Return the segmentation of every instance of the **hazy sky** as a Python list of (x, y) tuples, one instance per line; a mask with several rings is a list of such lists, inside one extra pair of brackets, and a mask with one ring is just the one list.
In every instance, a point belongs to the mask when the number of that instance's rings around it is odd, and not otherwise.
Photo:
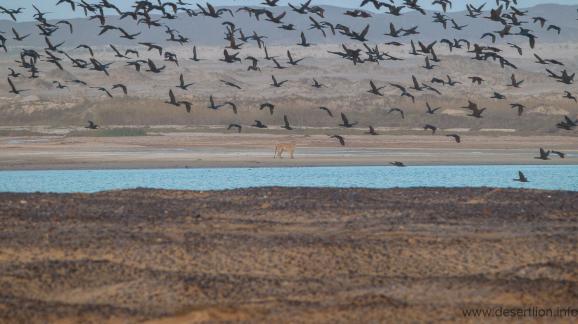
[[(30, 4), (35, 4), (40, 10), (51, 12), (48, 16), (49, 19), (54, 19), (76, 17), (81, 16), (83, 10), (77, 10), (76, 14), (72, 12), (70, 6), (66, 4), (55, 6), (58, 0), (0, 0), (0, 5), (7, 8), (14, 9), (18, 7), (22, 7), (26, 8), (25, 12), (18, 17), (20, 21), (32, 20), (33, 9)], [(572, 5), (578, 5), (578, 0), (517, 0), (520, 8), (532, 6), (539, 4), (554, 3)], [(326, 5), (332, 5), (346, 7), (355, 7), (360, 4), (361, 0), (313, 0), (311, 4)], [(214, 5), (257, 5), (264, 0), (211, 0), (210, 3)], [(466, 3), (481, 4), (488, 1), (488, 6), (495, 4), (494, 0), (474, 0), (470, 1), (454, 0), (453, 10), (464, 10)], [(109, 0), (123, 10), (128, 10), (133, 2), (129, 0)], [(426, 9), (432, 9), (431, 0), (421, 0), (420, 5)], [(278, 3), (285, 5), (289, 2), (294, 4), (304, 2), (305, 0), (282, 0)], [(205, 1), (184, 0), (184, 2), (193, 3), (205, 3)], [(0, 15), (0, 19), (10, 19), (5, 15)], [(88, 3), (96, 3), (96, 0), (89, 0)], [(399, 0), (395, 3), (400, 3), (403, 1)], [(437, 10), (439, 10), (439, 6), (436, 6)]]

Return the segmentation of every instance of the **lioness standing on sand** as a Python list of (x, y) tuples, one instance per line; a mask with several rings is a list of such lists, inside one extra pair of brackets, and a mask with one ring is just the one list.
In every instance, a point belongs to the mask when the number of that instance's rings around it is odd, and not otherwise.
[(280, 143), (275, 145), (275, 153), (274, 158), (278, 157), (282, 159), (282, 153), (286, 151), (290, 153), (290, 158), (294, 160), (294, 152), (296, 147), (296, 143)]

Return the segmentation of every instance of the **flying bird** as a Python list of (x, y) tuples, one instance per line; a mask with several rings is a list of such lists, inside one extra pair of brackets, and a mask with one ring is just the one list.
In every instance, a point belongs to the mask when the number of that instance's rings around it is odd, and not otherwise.
[(374, 135), (378, 135), (380, 134), (376, 132), (373, 126), (370, 125), (369, 127), (369, 131), (367, 132), (365, 133), (367, 134), (372, 135), (376, 136)]
[(113, 96), (106, 88), (102, 87), (90, 87), (90, 88), (98, 90), (104, 92), (108, 97), (113, 98)]
[(233, 129), (231, 128), (236, 128), (238, 131), (238, 133), (241, 133), (242, 129), (242, 126), (238, 124), (233, 123), (229, 125), (227, 129), (228, 130)]
[(326, 86), (320, 83), (314, 78), (313, 77), (314, 84), (313, 82), (312, 87), (319, 89), (320, 88), (324, 87)]
[(519, 86), (525, 81), (523, 80), (517, 81), (514, 73), (513, 75), (512, 73), (511, 78), (511, 83), (507, 85), (509, 86), (517, 88), (521, 87)]
[(461, 143), (461, 137), (457, 134), (449, 134), (445, 136), (450, 137), (454, 139), (456, 143)]
[(81, 48), (86, 48), (89, 52), (91, 56), (94, 56), (94, 53), (91, 47), (87, 45), (81, 44), (76, 47), (76, 49)]
[(202, 60), (198, 58), (196, 46), (193, 46), (193, 56), (192, 58), (188, 58), (192, 61), (197, 62)]
[(57, 89), (63, 89), (68, 87), (69, 86), (63, 85), (58, 81), (54, 81), (51, 83), (55, 84)]
[(434, 135), (436, 132), (438, 128), (435, 126), (428, 124), (427, 124), (422, 128), (425, 130), (430, 130), (432, 131), (432, 135)]
[(22, 41), (31, 35), (29, 34), (21, 36), (15, 29), (15, 28), (10, 29), (12, 30), (13, 36), (14, 34), (13, 40), (20, 41)]
[(345, 140), (343, 136), (337, 135), (334, 135), (330, 136), (330, 138), (334, 138), (338, 140), (341, 146), (345, 146)]
[(16, 72), (14, 69), (10, 68), (8, 68), (10, 72), (9, 77), (16, 78), (20, 76), (21, 76), (21, 74)]
[(506, 98), (506, 96), (497, 92), (494, 91), (493, 95), (490, 98), (501, 100), (507, 99)]
[(432, 108), (429, 103), (429, 102), (426, 101), (426, 109), (427, 107), (426, 113), (428, 114), (432, 114), (430, 115), (436, 114), (434, 113), (442, 108), (440, 107)]
[(407, 166), (403, 163), (398, 161), (393, 161), (395, 162), (390, 162), (390, 164), (396, 167), (405, 167)]
[(260, 105), (260, 110), (267, 109), (269, 110), (271, 116), (272, 114), (273, 116), (275, 106), (273, 104), (269, 103), (264, 103)]
[(208, 107), (210, 109), (217, 110), (227, 105), (231, 107), (235, 115), (236, 113), (237, 115), (237, 109), (236, 105), (232, 102), (225, 102), (222, 104), (216, 104), (212, 95), (210, 95), (209, 101), (210, 103)]
[(112, 88), (113, 90), (119, 88), (122, 90), (125, 95), (128, 95), (128, 91), (127, 86), (126, 86), (122, 84), (116, 84), (112, 86)]
[(561, 28), (559, 26), (553, 25), (552, 24), (547, 27), (547, 31), (553, 30), (557, 32), (558, 36), (561, 32)]
[(366, 92), (368, 92), (379, 96), (383, 96), (383, 95), (380, 91), (381, 89), (385, 88), (385, 86), (379, 87), (376, 86), (373, 81), (370, 81), (370, 85), (371, 89)]
[(165, 101), (166, 104), (174, 105), (175, 106), (179, 106), (179, 104), (176, 100), (176, 96), (175, 98), (173, 91), (171, 90), (173, 89), (169, 90), (169, 101)]
[(551, 152), (552, 151), (547, 151), (542, 148), (540, 148), (539, 151), (539, 156), (534, 158), (536, 159), (545, 160), (549, 160), (549, 156)]
[(565, 93), (563, 97), (568, 99), (573, 100), (576, 102), (577, 102), (577, 98), (568, 91), (565, 91)]
[(232, 82), (224, 80), (221, 80), (219, 81), (226, 85), (232, 87), (239, 89), (243, 89), (240, 86)]
[(301, 34), (301, 42), (299, 43), (297, 43), (297, 45), (305, 47), (309, 47), (313, 44), (307, 42), (305, 35), (302, 31)]
[(288, 49), (287, 51), (287, 55), (289, 60), (290, 61), (286, 62), (294, 66), (298, 65), (299, 62), (303, 60), (303, 57), (302, 59), (294, 60), (292, 56), (290, 51)]
[(11, 89), (9, 92), (17, 95), (23, 92), (28, 91), (30, 90), (28, 89), (24, 90), (20, 90), (16, 89), (16, 88), (11, 79), (8, 76), (7, 80)]
[(287, 115), (284, 115), (284, 125), (280, 127), (283, 128), (287, 130), (293, 130), (293, 129), (290, 125)]
[(476, 76), (472, 76), (474, 77), (467, 77), (472, 80), (472, 83), (478, 83), (476, 84), (481, 85), (481, 83), (485, 81), (485, 80), (480, 77)]
[(402, 119), (405, 119), (405, 114), (403, 110), (399, 108), (391, 108), (388, 112), (388, 114), (395, 112), (399, 113), (401, 115)]
[(558, 156), (563, 159), (566, 156), (565, 153), (559, 151), (555, 151), (553, 150), (549, 152), (551, 152), (551, 154), (559, 155)]
[(468, 101), (468, 106), (461, 107), (461, 108), (470, 110), (471, 112), (472, 113), (467, 116), (469, 116), (477, 118), (481, 118), (483, 117), (482, 114), (486, 109), (487, 108), (479, 108), (477, 104), (471, 101)]
[(342, 112), (341, 114), (342, 124), (339, 124), (339, 126), (347, 128), (351, 128), (357, 124), (357, 122), (350, 123), (348, 119), (344, 113)]
[(260, 121), (259, 120), (255, 120), (255, 124), (251, 125), (251, 127), (259, 128), (261, 129), (268, 128), (267, 126)]
[(94, 130), (99, 128), (99, 125), (95, 124), (94, 122), (89, 120), (88, 123), (88, 124), (85, 128)]
[[(404, 86), (398, 84), (392, 83), (388, 83), (392, 86), (397, 88), (401, 91), (401, 95), (399, 96), (406, 96), (412, 99), (412, 102), (415, 102), (415, 97), (410, 93), (407, 90)], [(418, 86), (420, 89), (422, 88), (418, 85)]]
[(529, 182), (529, 181), (525, 175), (520, 171), (518, 173), (518, 178), (513, 179), (513, 181), (515, 181), (525, 183)]
[(279, 82), (277, 81), (274, 75), (272, 75), (273, 84), (272, 82), (271, 86), (279, 88), (285, 83), (289, 81), (287, 80), (286, 80)]
[(187, 89), (188, 91), (188, 87), (192, 86), (194, 83), (185, 83), (183, 74), (181, 72), (179, 79), (180, 83), (176, 87), (186, 91)]
[(327, 114), (331, 117), (333, 117), (332, 111), (329, 108), (325, 107), (319, 107), (319, 109), (324, 111), (328, 113)]

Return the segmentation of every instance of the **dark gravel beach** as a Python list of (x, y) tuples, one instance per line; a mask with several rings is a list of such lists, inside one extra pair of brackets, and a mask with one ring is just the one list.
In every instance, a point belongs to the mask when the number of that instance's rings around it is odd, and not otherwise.
[[(138, 322), (149, 320), (165, 323), (220, 321), (281, 322), (400, 322), (423, 321), (479, 322), (480, 318), (464, 317), (464, 310), (491, 307), (578, 307), (578, 193), (495, 189), (401, 189), (385, 190), (343, 189), (263, 188), (217, 192), (133, 190), (85, 194), (0, 194), (0, 322), (16, 323), (75, 322)], [(553, 318), (548, 321), (571, 321), (577, 318)]]

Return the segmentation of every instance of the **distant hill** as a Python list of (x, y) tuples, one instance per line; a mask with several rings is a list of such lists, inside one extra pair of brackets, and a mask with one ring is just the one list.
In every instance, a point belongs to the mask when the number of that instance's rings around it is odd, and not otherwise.
[[(334, 24), (344, 24), (359, 32), (368, 24), (371, 25), (368, 38), (370, 43), (380, 43), (401, 39), (403, 43), (411, 39), (427, 41), (439, 40), (443, 38), (464, 38), (486, 44), (488, 40), (479, 40), (482, 34), (489, 31), (496, 31), (504, 28), (501, 24), (481, 18), (473, 19), (465, 16), (465, 12), (448, 13), (447, 16), (456, 20), (459, 25), (468, 25), (463, 31), (452, 30), (450, 22), (446, 31), (440, 24), (432, 22), (432, 12), (422, 15), (416, 12), (410, 12), (398, 17), (387, 14), (375, 14), (369, 19), (353, 18), (343, 15), (346, 9), (332, 6), (323, 6), (326, 10), (325, 18), (312, 15), (317, 20), (327, 20)], [(287, 31), (276, 28), (275, 24), (264, 20), (264, 15), (259, 22), (244, 12), (236, 13), (235, 18), (226, 14), (220, 19), (201, 17), (191, 17), (181, 14), (178, 19), (161, 21), (166, 25), (178, 30), (194, 44), (198, 45), (219, 46), (225, 44), (224, 35), (225, 27), (220, 24), (225, 21), (232, 21), (248, 35), (255, 31), (268, 37), (266, 41), (269, 45), (288, 45), (297, 43), (301, 30), (305, 31), (309, 41), (316, 43), (341, 43), (349, 40), (341, 35), (334, 36), (330, 34), (325, 39), (319, 30), (308, 30), (310, 25), (309, 15), (300, 15), (292, 11), (287, 7), (272, 8), (275, 13), (287, 12), (284, 22), (297, 25), (297, 31)], [(125, 29), (131, 33), (142, 32), (136, 41), (121, 39), (117, 31), (110, 31), (101, 36), (97, 20), (79, 19), (70, 20), (74, 27), (74, 33), (70, 34), (65, 25), (50, 38), (55, 42), (65, 41), (67, 47), (75, 47), (80, 43), (92, 46), (106, 45), (110, 43), (121, 45), (135, 44), (139, 41), (147, 41), (161, 44), (166, 43), (167, 36), (164, 32), (164, 28), (149, 28), (141, 24), (137, 26), (135, 21), (128, 18), (121, 20), (116, 16), (110, 16), (106, 23)], [(539, 42), (553, 43), (578, 41), (577, 5), (572, 6), (549, 4), (527, 8), (528, 13), (523, 19), (529, 21), (522, 26), (532, 29), (537, 36)], [(34, 22), (16, 23), (3, 19), (0, 23), (0, 30), (6, 32), (9, 47), (33, 47), (44, 46), (44, 37), (40, 36)], [(420, 34), (398, 39), (383, 35), (388, 29), (391, 22), (398, 28), (417, 26)], [(14, 26), (20, 34), (33, 34), (22, 42), (13, 41), (10, 29)], [(530, 21), (532, 16), (541, 16), (549, 20), (543, 28)], [(551, 23), (563, 28), (560, 35), (553, 31), (547, 31), (546, 28)], [(525, 42), (523, 38), (508, 36), (501, 41)], [(228, 7), (235, 11), (240, 7)], [(516, 26), (512, 31), (517, 32)]]

